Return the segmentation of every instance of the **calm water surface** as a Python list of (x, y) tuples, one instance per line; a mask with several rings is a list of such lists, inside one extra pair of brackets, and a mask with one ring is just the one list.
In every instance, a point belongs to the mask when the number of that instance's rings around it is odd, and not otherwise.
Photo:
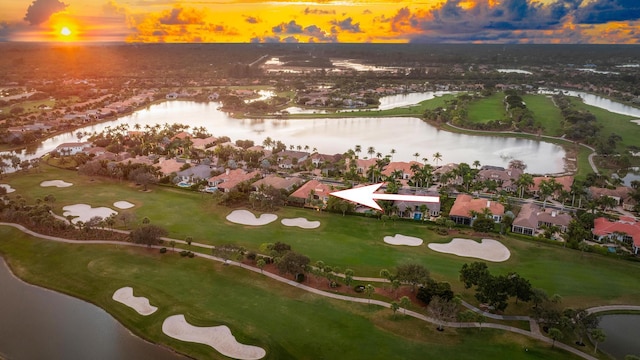
[(4, 260), (0, 256), (0, 284), (1, 294), (0, 301), (0, 357), (9, 360), (29, 360), (33, 359), (66, 360), (102, 359), (107, 360), (177, 360), (186, 358), (168, 350), (147, 342), (131, 334), (128, 330), (102, 309), (94, 305), (66, 295), (24, 283), (12, 275)]
[[(270, 119), (234, 119), (218, 109), (219, 103), (202, 103), (186, 101), (170, 101), (154, 105), (119, 119), (86, 127), (79, 131), (101, 132), (108, 126), (113, 127), (128, 123), (132, 131), (135, 124), (152, 126), (167, 123), (181, 123), (196, 127), (202, 126), (215, 136), (228, 135), (232, 140), (249, 139), (259, 144), (267, 137), (292, 145), (315, 147), (322, 153), (343, 153), (357, 144), (362, 146), (361, 157), (370, 156), (365, 152), (370, 145), (384, 155), (389, 154), (391, 149), (396, 149), (394, 160), (408, 161), (416, 159), (412, 154), (419, 153), (418, 161), (425, 157), (432, 161), (434, 153), (439, 152), (443, 155), (440, 164), (452, 162), (472, 162), (478, 159), (482, 164), (506, 166), (511, 159), (522, 159), (528, 166), (527, 171), (533, 173), (557, 173), (563, 171), (565, 151), (562, 147), (548, 143), (523, 139), (481, 136), (472, 136), (441, 131), (416, 118), (395, 118), (389, 117), (369, 118), (307, 119), (286, 120)], [(28, 149), (29, 157), (41, 156), (65, 142), (76, 142), (76, 130), (44, 141), (36, 148)]]
[(603, 343), (599, 345), (599, 349), (601, 349), (615, 358), (621, 360), (627, 355), (631, 355), (640, 356), (640, 329), (640, 315), (624, 314), (613, 314), (611, 315), (605, 315), (601, 317), (599, 327), (602, 328), (606, 335), (606, 339)]

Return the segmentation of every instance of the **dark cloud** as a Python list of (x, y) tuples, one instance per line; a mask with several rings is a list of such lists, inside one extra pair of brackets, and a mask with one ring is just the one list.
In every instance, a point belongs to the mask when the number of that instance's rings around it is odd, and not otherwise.
[(364, 10), (362, 13), (363, 15), (367, 15), (372, 14), (372, 11), (368, 9)]
[(349, 17), (345, 19), (340, 21), (336, 20), (330, 22), (336, 26), (340, 29), (344, 31), (352, 32), (357, 33), (362, 32), (360, 28), (359, 23), (353, 23), (353, 18)]
[(245, 20), (247, 23), (256, 24), (260, 22), (260, 19), (256, 18), (258, 17), (251, 16), (247, 16), (246, 15)]
[(2, 21), (0, 23), (0, 41), (6, 41), (8, 38), (11, 32), (9, 23)]
[(287, 43), (297, 43), (299, 42), (298, 39), (293, 36), (289, 36), (281, 40), (282, 42)]
[(330, 35), (316, 25), (311, 25), (304, 28), (304, 34), (312, 37), (311, 41), (315, 40), (323, 42), (337, 42), (337, 37), (334, 35)]
[(292, 20), (288, 23), (282, 23), (273, 27), (272, 29), (273, 33), (278, 34), (300, 34), (303, 32), (303, 28), (294, 21), (296, 20)]
[(32, 25), (37, 25), (46, 21), (55, 13), (65, 10), (68, 5), (64, 3), (57, 0), (35, 0), (28, 8), (24, 20), (28, 22)]
[(306, 15), (312, 14), (315, 15), (334, 15), (336, 14), (335, 10), (334, 10), (312, 9), (308, 7), (302, 12)]
[(612, 21), (631, 21), (640, 19), (640, 0), (598, 0), (588, 3), (577, 10), (575, 18), (576, 23), (589, 24), (600, 24)]
[(467, 3), (462, 0), (446, 0), (440, 7), (417, 10), (411, 10), (407, 7), (399, 9), (389, 20), (391, 29), (395, 32), (405, 33), (413, 41), (425, 41), (440, 42), (453, 41), (463, 38), (473, 41), (496, 41), (507, 42), (511, 38), (526, 30), (559, 30), (570, 16), (576, 12), (583, 0), (556, 0), (551, 3), (544, 4), (538, 1), (528, 0), (503, 0), (492, 5), (486, 0), (477, 0), (473, 7), (462, 6)]
[(160, 24), (167, 25), (180, 25), (199, 24), (203, 24), (202, 15), (193, 9), (185, 9), (180, 7), (176, 7), (169, 11), (164, 12), (159, 19)]

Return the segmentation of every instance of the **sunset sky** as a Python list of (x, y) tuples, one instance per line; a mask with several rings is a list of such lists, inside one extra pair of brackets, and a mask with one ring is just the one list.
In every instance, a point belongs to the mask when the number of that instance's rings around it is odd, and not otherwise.
[(640, 0), (424, 0), (418, 1), (396, 0), (328, 0), (306, 1), (266, 0), (62, 0), (0, 0), (0, 41), (51, 41), (84, 42), (107, 41), (150, 42), (304, 42), (487, 43), (640, 43)]

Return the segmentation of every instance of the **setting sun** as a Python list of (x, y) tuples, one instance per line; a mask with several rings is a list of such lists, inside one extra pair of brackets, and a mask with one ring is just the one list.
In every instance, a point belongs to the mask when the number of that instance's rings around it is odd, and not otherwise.
[(72, 34), (71, 30), (67, 27), (63, 27), (60, 32), (61, 35), (66, 36), (70, 36)]

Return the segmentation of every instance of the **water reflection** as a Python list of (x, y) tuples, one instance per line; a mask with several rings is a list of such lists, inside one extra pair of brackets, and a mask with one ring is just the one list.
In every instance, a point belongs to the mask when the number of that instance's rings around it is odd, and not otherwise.
[(105, 311), (93, 305), (72, 297), (27, 284), (19, 280), (11, 274), (4, 260), (0, 256), (0, 289), (2, 289), (2, 306), (0, 306), (0, 354), (6, 359), (47, 359), (52, 360), (85, 359), (176, 360), (185, 358), (168, 350), (147, 342), (133, 335)]

